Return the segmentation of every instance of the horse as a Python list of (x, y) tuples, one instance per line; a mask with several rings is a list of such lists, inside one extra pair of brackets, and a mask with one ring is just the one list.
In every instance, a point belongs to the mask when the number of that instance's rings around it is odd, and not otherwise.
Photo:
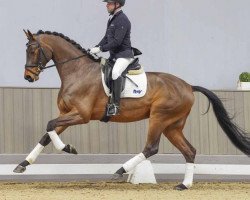
[[(27, 166), (33, 163), (46, 145), (52, 141), (57, 150), (73, 154), (77, 154), (76, 149), (71, 145), (66, 145), (60, 140), (59, 136), (67, 127), (80, 124), (85, 124), (92, 120), (101, 120), (105, 114), (105, 106), (108, 102), (108, 98), (104, 91), (102, 84), (101, 71), (101, 67), (96, 57), (83, 48), (73, 40), (60, 33), (47, 31), (39, 31), (35, 34), (24, 30), (28, 40), (26, 54), (26, 62), (24, 74), (24, 78), (30, 82), (37, 81), (41, 72), (45, 69), (50, 67), (55, 66), (60, 77), (61, 85), (58, 95), (57, 103), (60, 113), (58, 117), (48, 122), (46, 132), (34, 149), (30, 153), (13, 171), (16, 173), (21, 173), (25, 171)], [(183, 80), (173, 75), (167, 73), (153, 72), (146, 72), (147, 80), (147, 89), (146, 94), (142, 97), (137, 99), (127, 98), (122, 99), (120, 105), (120, 115), (110, 117), (110, 121), (124, 123), (132, 122), (149, 118), (149, 127), (145, 146), (141, 153), (138, 154), (123, 164), (113, 175), (113, 180), (120, 180), (124, 174), (132, 170), (138, 164), (152, 156), (157, 154), (162, 133), (184, 156), (186, 163), (186, 168), (183, 182), (175, 186), (175, 190), (185, 190), (190, 188), (193, 184), (194, 164), (196, 154), (196, 150), (185, 137), (183, 133), (184, 125), (194, 103), (194, 92), (200, 92), (204, 94), (212, 105), (218, 122), (225, 133), (234, 145), (246, 155), (250, 156), (250, 139), (245, 131), (240, 128), (233, 122), (218, 96), (211, 91), (203, 87), (190, 85)], [(46, 64), (52, 59), (55, 65), (47, 66)]]

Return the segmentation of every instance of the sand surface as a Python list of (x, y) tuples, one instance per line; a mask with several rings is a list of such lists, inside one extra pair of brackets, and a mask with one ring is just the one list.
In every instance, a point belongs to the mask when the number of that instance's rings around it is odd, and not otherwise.
[(156, 185), (148, 184), (134, 185), (127, 183), (118, 183), (96, 182), (57, 182), (53, 183), (49, 182), (20, 183), (6, 182), (2, 182), (0, 185), (0, 200), (41, 200), (39, 199), (47, 200), (51, 199), (56, 200), (76, 200), (80, 199), (87, 200), (134, 200), (161, 200), (165, 199), (170, 200), (177, 200), (181, 199), (188, 200), (196, 200), (200, 199), (209, 200), (221, 199), (226, 200), (250, 200), (250, 183), (195, 183), (191, 189), (184, 191), (176, 191), (172, 189), (177, 183), (160, 183)]

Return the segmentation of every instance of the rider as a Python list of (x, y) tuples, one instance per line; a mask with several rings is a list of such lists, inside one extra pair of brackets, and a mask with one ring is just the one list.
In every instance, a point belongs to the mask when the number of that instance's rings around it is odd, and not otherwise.
[(129, 20), (126, 16), (121, 9), (125, 4), (125, 0), (105, 0), (102, 2), (107, 2), (107, 9), (110, 16), (107, 26), (106, 34), (105, 35), (98, 45), (90, 50), (91, 53), (96, 54), (101, 52), (105, 52), (110, 51), (110, 60), (114, 60), (115, 64), (112, 71), (112, 75), (113, 83), (112, 92), (113, 104), (110, 104), (107, 115), (117, 115), (119, 112), (120, 97), (121, 93), (122, 81), (121, 75), (122, 73), (134, 59), (134, 57), (131, 46), (130, 36), (131, 28), (131, 24)]

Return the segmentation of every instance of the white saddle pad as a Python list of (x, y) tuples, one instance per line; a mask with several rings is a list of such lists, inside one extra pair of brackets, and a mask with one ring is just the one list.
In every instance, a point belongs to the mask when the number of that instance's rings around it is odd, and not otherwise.
[[(125, 83), (125, 87), (121, 94), (121, 98), (139, 98), (144, 96), (146, 92), (147, 88), (147, 79), (146, 74), (144, 71), (142, 74), (136, 75), (127, 75), (134, 83), (133, 83), (128, 79), (126, 79)], [(104, 75), (102, 71), (102, 82), (104, 90), (107, 96), (111, 96), (109, 88), (107, 87), (104, 80)], [(138, 88), (135, 84), (134, 85), (135, 82), (138, 86)]]

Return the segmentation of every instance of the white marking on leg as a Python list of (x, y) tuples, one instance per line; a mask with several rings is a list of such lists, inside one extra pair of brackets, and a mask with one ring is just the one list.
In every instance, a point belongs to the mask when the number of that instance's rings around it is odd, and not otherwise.
[(137, 155), (125, 163), (123, 165), (124, 170), (127, 172), (132, 171), (130, 170), (134, 169), (134, 167), (143, 161), (147, 159), (146, 158), (143, 153), (141, 153)]
[(56, 149), (61, 151), (66, 145), (63, 143), (56, 132), (57, 131), (52, 131), (47, 133), (49, 134), (49, 135)]
[(186, 163), (185, 177), (183, 181), (183, 185), (184, 185), (188, 188), (190, 188), (192, 186), (193, 182), (193, 178), (194, 170), (195, 166), (194, 163)]
[(34, 162), (38, 156), (42, 151), (44, 149), (44, 145), (43, 147), (39, 142), (36, 146), (26, 158), (25, 160), (29, 162), (30, 164), (34, 163)]

